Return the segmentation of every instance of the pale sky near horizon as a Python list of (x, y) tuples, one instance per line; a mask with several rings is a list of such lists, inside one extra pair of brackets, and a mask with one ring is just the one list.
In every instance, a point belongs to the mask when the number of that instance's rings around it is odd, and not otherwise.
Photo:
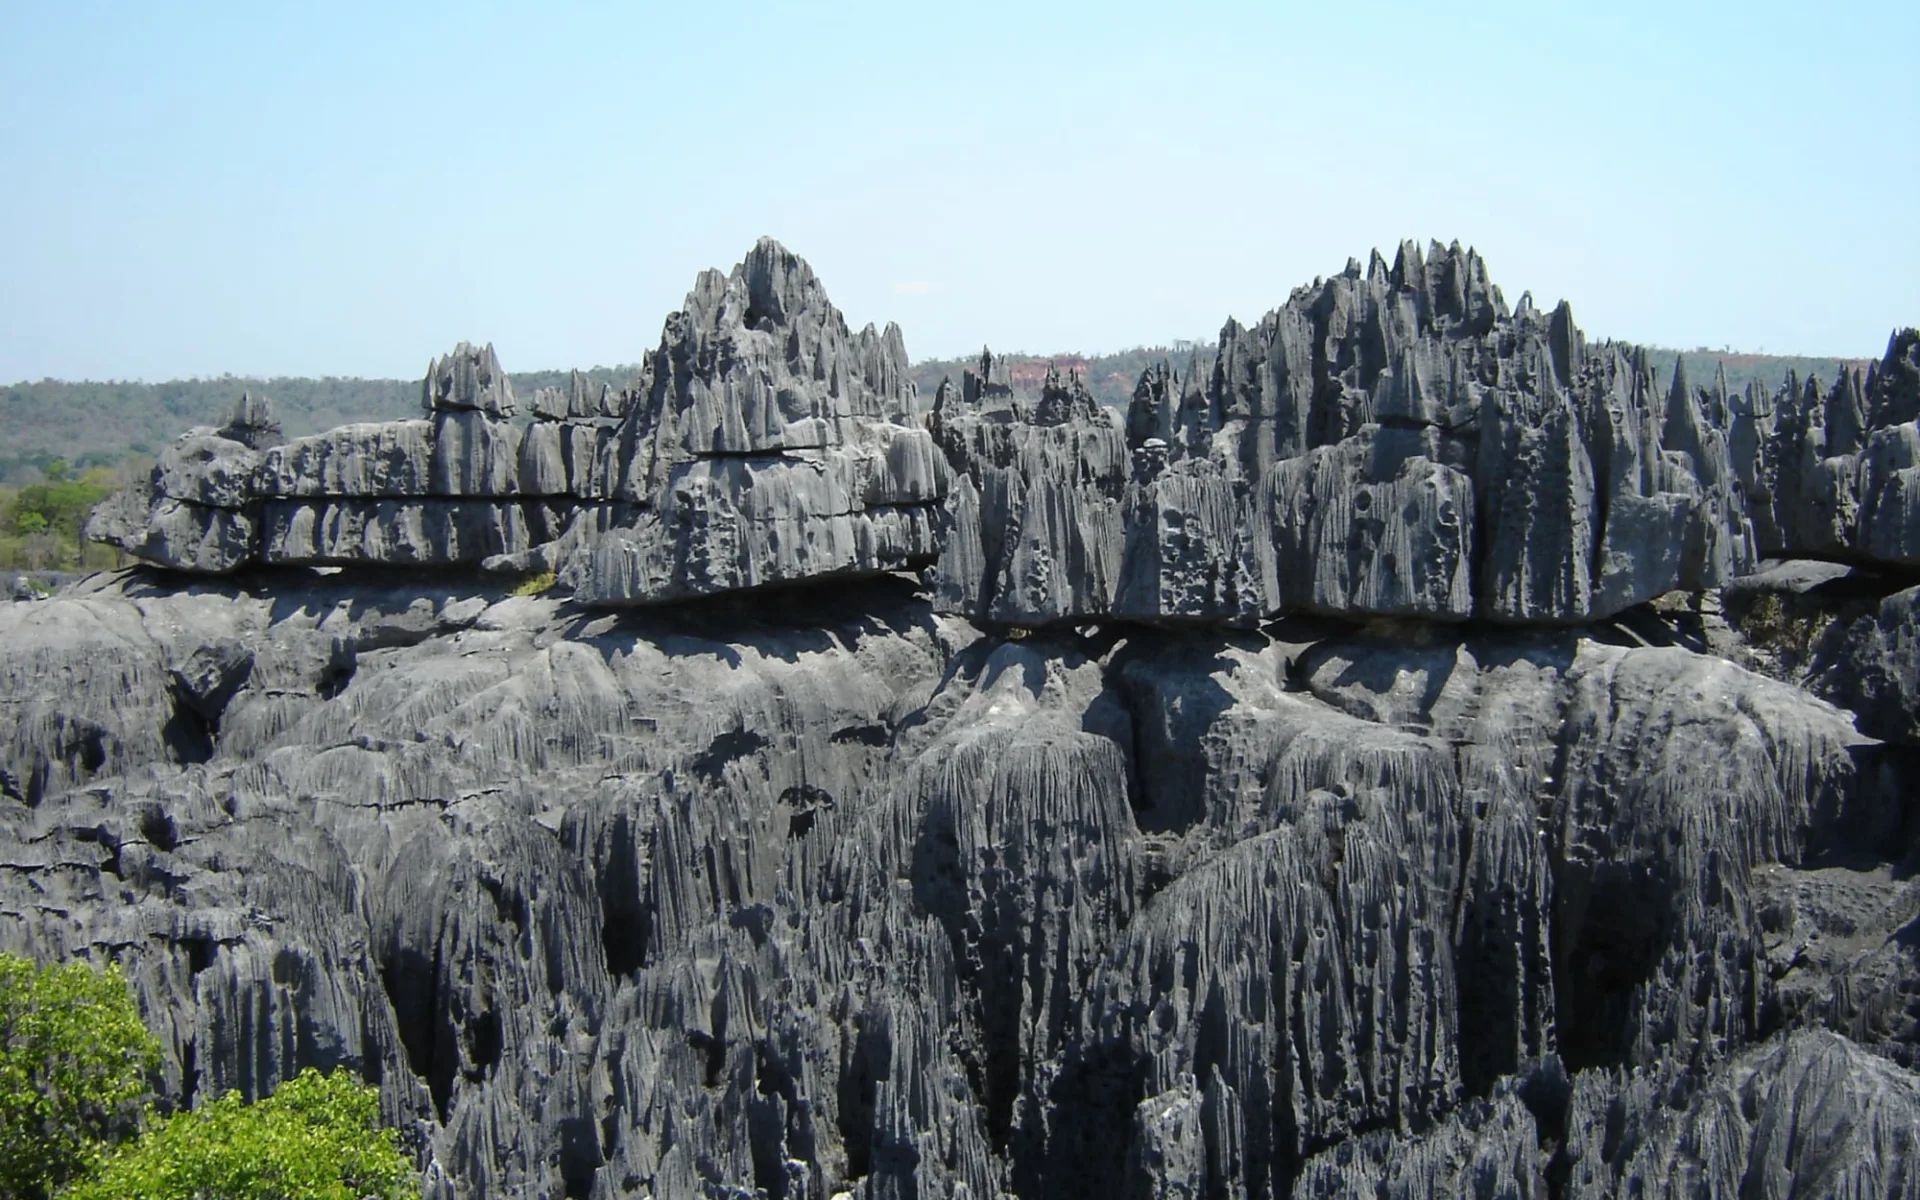
[(729, 267), (764, 233), (808, 258), (851, 323), (899, 321), (914, 359), (975, 351), (1092, 352), (1213, 335), (1230, 314), (1251, 323), (1299, 285), (1406, 237), (1475, 244), (1511, 302), (1527, 289), (1543, 307), (1565, 296), (1588, 335), (1781, 353), (1878, 356), (1892, 327), (1920, 321), (1920, 4), (1547, 4), (939, 4), (726, 5), (112, 4), (0, 0), (0, 380), (282, 375), (411, 377), (457, 340), (493, 341), (511, 371), (632, 362), (653, 346), (701, 267)]

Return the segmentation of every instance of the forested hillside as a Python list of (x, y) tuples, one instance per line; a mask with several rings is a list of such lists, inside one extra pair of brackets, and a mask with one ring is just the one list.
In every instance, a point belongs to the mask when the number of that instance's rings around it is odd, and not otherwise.
[[(220, 424), (243, 392), (267, 395), (289, 436), (304, 435), (352, 422), (396, 419), (420, 413), (420, 381), (337, 377), (250, 379), (230, 376), (158, 383), (41, 381), (0, 387), (0, 483), (38, 482), (49, 463), (60, 459), (77, 468), (114, 465), (130, 457), (150, 454), (159, 446), (192, 426)], [(526, 397), (542, 386), (564, 386), (568, 372), (556, 370), (512, 374), (516, 394)], [(635, 371), (630, 366), (595, 367), (587, 372), (592, 378), (624, 384)]]

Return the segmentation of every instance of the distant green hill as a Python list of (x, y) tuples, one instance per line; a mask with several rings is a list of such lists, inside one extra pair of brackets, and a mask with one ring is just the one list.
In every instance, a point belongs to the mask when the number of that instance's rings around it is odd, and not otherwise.
[[(64, 460), (80, 468), (113, 465), (129, 457), (146, 455), (190, 427), (221, 424), (243, 391), (269, 396), (288, 436), (300, 436), (347, 423), (401, 418), (420, 414), (420, 382), (387, 379), (222, 377), (157, 383), (39, 381), (0, 387), (0, 484), (33, 479), (53, 460)], [(537, 387), (566, 385), (567, 371), (546, 371), (512, 374), (516, 395), (529, 398)], [(587, 371), (595, 380), (624, 385), (636, 368), (622, 366)]]
[[(226, 377), (155, 383), (41, 381), (0, 387), (0, 485), (39, 482), (49, 464), (61, 459), (78, 469), (113, 465), (147, 454), (192, 426), (220, 424), (243, 390), (268, 395), (289, 436), (308, 434), (350, 422), (402, 418), (419, 412), (419, 382), (331, 377), (254, 379)], [(1078, 369), (1100, 403), (1124, 408), (1143, 369), (1164, 357), (1183, 368), (1195, 354), (1206, 360), (1212, 343), (1177, 341), (1165, 346), (1135, 347), (1107, 354), (1004, 355), (1017, 387), (1037, 390), (1050, 363), (1063, 372)], [(1791, 371), (1829, 383), (1842, 366), (1864, 365), (1864, 360), (1747, 354), (1703, 350), (1685, 351), (1690, 378), (1702, 384), (1711, 380), (1716, 364), (1725, 364), (1730, 386), (1737, 391), (1753, 378), (1775, 388)], [(923, 360), (911, 369), (920, 391), (930, 397), (944, 377), (958, 384), (963, 371), (978, 364), (972, 359)], [(526, 398), (541, 386), (563, 386), (566, 371), (514, 373), (515, 393)], [(636, 371), (631, 365), (588, 370), (590, 377), (623, 386)], [(1670, 374), (1677, 351), (1657, 348), (1649, 351), (1663, 379)]]

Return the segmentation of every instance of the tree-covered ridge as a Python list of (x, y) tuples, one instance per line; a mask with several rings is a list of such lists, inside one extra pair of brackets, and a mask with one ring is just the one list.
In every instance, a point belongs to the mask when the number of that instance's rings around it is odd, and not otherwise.
[[(420, 414), (420, 380), (282, 377), (257, 379), (229, 376), (156, 383), (39, 380), (0, 387), (0, 482), (35, 482), (50, 461), (63, 460), (77, 469), (112, 465), (130, 456), (148, 455), (190, 427), (222, 424), (243, 391), (269, 397), (288, 436), (300, 436), (354, 422), (398, 419)], [(539, 387), (566, 387), (568, 371), (554, 370), (512, 374), (516, 394), (528, 398)], [(636, 367), (595, 367), (585, 372), (593, 380), (622, 386), (631, 379)]]

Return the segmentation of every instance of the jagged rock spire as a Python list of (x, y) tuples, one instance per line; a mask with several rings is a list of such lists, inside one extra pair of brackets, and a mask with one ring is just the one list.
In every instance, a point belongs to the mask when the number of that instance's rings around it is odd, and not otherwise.
[(495, 418), (511, 417), (516, 409), (511, 381), (501, 368), (492, 343), (480, 348), (463, 341), (448, 355), (431, 361), (422, 386), (422, 407), (430, 412), (442, 412), (475, 410)]

